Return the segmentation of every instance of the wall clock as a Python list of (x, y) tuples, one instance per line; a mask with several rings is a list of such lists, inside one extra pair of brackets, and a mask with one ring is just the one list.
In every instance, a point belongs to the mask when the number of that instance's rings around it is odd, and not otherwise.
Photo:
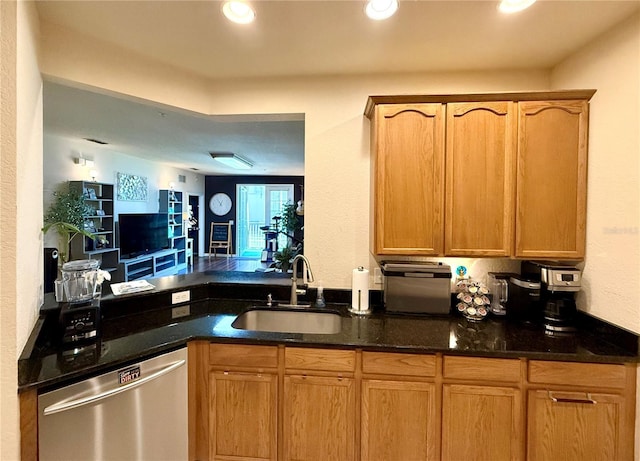
[(232, 205), (231, 198), (227, 194), (223, 193), (215, 193), (211, 198), (209, 204), (210, 209), (215, 215), (222, 216), (228, 214), (231, 209)]

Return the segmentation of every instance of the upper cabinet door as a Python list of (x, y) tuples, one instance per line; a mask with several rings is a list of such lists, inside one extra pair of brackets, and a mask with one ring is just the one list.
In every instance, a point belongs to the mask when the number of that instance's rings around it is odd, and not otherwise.
[(512, 248), (513, 224), (516, 132), (517, 128), (513, 102), (474, 102), (470, 103), (451, 103), (447, 105), (446, 138), (446, 169), (445, 254), (449, 256), (510, 256)]
[(582, 259), (585, 254), (586, 220), (587, 152), (588, 102), (584, 101), (553, 101), (519, 102), (519, 130), (517, 160), (517, 172), (515, 256), (525, 258), (553, 258)]
[(372, 143), (376, 158), (373, 176), (375, 193), (374, 250), (375, 254), (443, 255), (444, 159), (444, 106), (440, 104), (383, 104), (376, 107)]

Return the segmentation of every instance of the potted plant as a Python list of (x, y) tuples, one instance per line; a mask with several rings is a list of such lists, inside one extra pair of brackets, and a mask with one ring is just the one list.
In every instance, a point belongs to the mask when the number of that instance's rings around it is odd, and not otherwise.
[(283, 206), (281, 220), (282, 218), (282, 225), (285, 232), (291, 236), (297, 231), (301, 230), (301, 222), (299, 217), (296, 211), (296, 205), (292, 203), (288, 203)]
[(296, 256), (298, 248), (295, 246), (288, 245), (281, 250), (274, 252), (274, 258), (276, 261), (276, 268), (281, 269), (285, 273), (290, 269), (291, 265), (291, 260)]
[(95, 235), (85, 228), (85, 218), (94, 214), (93, 208), (86, 203), (83, 195), (73, 191), (69, 190), (68, 183), (67, 183), (58, 191), (54, 193), (54, 200), (47, 211), (44, 216), (44, 226), (42, 230), (45, 234), (50, 230), (55, 230), (58, 235), (58, 241), (59, 263), (60, 266), (69, 260), (70, 254), (70, 244), (73, 238), (79, 234), (83, 235), (95, 240)]

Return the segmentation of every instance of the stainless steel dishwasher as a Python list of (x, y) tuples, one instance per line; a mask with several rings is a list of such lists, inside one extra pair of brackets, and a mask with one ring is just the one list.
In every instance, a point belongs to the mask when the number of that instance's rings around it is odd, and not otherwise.
[(128, 460), (151, 461), (159, 460), (176, 461), (188, 459), (187, 397), (187, 349), (179, 350), (156, 357), (40, 395), (38, 399), (39, 425), (39, 457), (40, 461), (59, 460), (105, 460), (121, 461)]

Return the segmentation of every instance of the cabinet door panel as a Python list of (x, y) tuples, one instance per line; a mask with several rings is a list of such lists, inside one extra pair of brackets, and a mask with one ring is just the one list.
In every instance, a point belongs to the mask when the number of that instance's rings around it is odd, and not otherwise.
[(517, 162), (517, 205), (515, 251), (515, 257), (539, 258), (544, 257), (571, 258), (583, 258), (585, 251), (588, 103), (584, 101), (537, 101), (539, 102), (519, 102), (519, 132)]
[(435, 385), (430, 383), (363, 380), (362, 403), (361, 451), (363, 461), (410, 460), (437, 460), (437, 442), (436, 437), (437, 421)]
[(210, 445), (210, 460), (231, 459), (275, 460), (277, 456), (276, 444), (277, 416), (277, 375), (257, 375), (238, 373), (212, 372), (210, 376), (210, 424), (211, 428)]
[(445, 254), (452, 256), (509, 256), (512, 246), (512, 229), (514, 201), (514, 159), (516, 140), (516, 122), (512, 102), (486, 102), (482, 103), (452, 103), (447, 105), (446, 179)]
[(443, 385), (442, 460), (478, 460), (495, 461), (504, 460), (508, 461), (521, 459), (522, 449), (522, 424), (520, 391), (516, 388), (460, 385)]
[(442, 254), (443, 247), (444, 139), (443, 104), (399, 104), (395, 105), (381, 105), (376, 108), (375, 124), (377, 145), (373, 148), (377, 152), (375, 182), (375, 253), (380, 254), (401, 254), (434, 255)]
[(284, 459), (300, 461), (351, 461), (355, 459), (355, 380), (348, 378), (316, 377), (310, 376), (284, 376)]
[[(626, 459), (622, 452), (627, 451), (632, 459), (632, 450), (623, 450), (624, 440), (621, 436), (624, 401), (623, 396), (597, 393), (591, 394), (568, 392), (550, 392), (546, 390), (529, 391), (528, 412), (528, 459), (532, 461), (541, 460), (600, 460), (605, 461)], [(559, 401), (554, 401), (554, 397)]]

